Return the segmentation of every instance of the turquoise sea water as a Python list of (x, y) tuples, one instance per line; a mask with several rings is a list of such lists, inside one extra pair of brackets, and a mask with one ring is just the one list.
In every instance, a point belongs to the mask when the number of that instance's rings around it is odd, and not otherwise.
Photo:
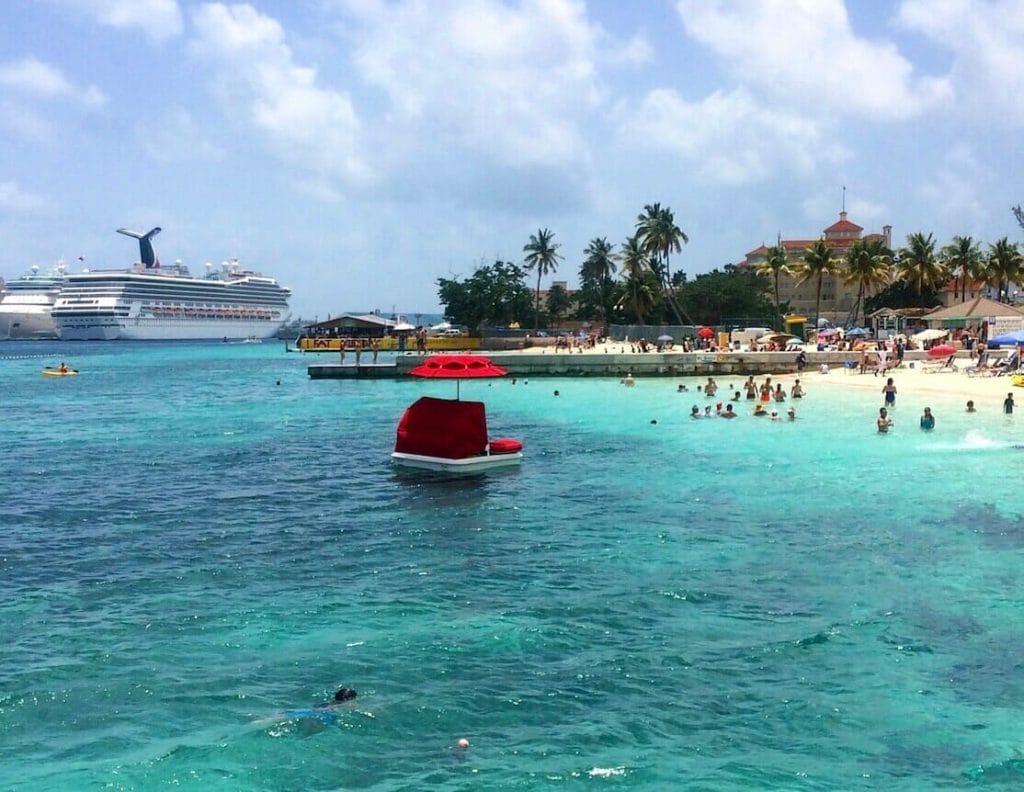
[[(915, 428), (922, 404), (899, 403), (891, 436), (873, 431), (880, 395), (809, 388), (794, 424), (750, 419), (691, 421), (686, 415), (699, 394), (676, 394), (677, 379), (642, 380), (631, 390), (612, 380), (464, 381), (461, 396), (486, 400), (493, 434), (520, 437), (527, 448), (522, 470), (459, 480), (395, 472), (388, 457), (400, 411), (420, 394), (454, 395), (451, 382), (307, 380), (308, 357), (284, 353), (282, 344), (7, 344), (0, 346), (0, 789), (397, 790), (401, 789), (896, 790), (1024, 787), (1024, 499), (1020, 494), (1024, 416), (1003, 417), (997, 403), (965, 416), (956, 397), (934, 404), (939, 428), (928, 435)], [(323, 700), (342, 684), (359, 690), (357, 704), (325, 729), (282, 713)], [(38, 373), (63, 359), (82, 371), (75, 379), (51, 380)], [(453, 748), (460, 736), (473, 742), (466, 753)]]

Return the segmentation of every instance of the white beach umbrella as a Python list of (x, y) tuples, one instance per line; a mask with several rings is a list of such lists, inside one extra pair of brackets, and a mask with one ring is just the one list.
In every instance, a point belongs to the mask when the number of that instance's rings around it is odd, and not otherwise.
[(446, 321), (441, 322), (432, 326), (431, 329), (440, 331), (441, 330), (447, 330), (452, 328), (452, 324)]
[(948, 334), (948, 330), (936, 329), (927, 329), (913, 335), (913, 340), (920, 342), (936, 340), (946, 337)]

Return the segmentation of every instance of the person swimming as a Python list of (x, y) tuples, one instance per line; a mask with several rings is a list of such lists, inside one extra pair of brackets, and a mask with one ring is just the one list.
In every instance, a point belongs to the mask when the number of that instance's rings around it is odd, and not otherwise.
[(310, 708), (298, 708), (286, 710), (285, 715), (291, 719), (299, 719), (314, 720), (324, 724), (333, 724), (338, 722), (338, 715), (336, 711), (340, 706), (357, 698), (357, 690), (343, 687), (336, 691), (332, 699), (328, 701), (319, 703)]

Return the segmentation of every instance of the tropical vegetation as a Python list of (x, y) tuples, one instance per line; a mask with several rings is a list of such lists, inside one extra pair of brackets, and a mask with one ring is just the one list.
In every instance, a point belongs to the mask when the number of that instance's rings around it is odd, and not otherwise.
[[(556, 272), (564, 257), (553, 231), (545, 227), (528, 236), (522, 264), (499, 260), (479, 268), (465, 280), (438, 278), (438, 295), (449, 320), (480, 330), (489, 325), (558, 326), (566, 316), (607, 326), (614, 323), (712, 325), (743, 316), (778, 328), (788, 307), (780, 299), (780, 278), (792, 278), (815, 285), (814, 324), (820, 318), (823, 284), (829, 275), (857, 288), (857, 296), (846, 320), (849, 325), (881, 307), (934, 306), (949, 280), (961, 300), (985, 285), (1000, 299), (1010, 301), (1024, 273), (1024, 257), (1018, 244), (1005, 237), (983, 248), (972, 236), (958, 235), (940, 249), (933, 234), (921, 231), (908, 234), (905, 244), (895, 252), (877, 235), (855, 240), (841, 257), (826, 239), (815, 240), (797, 259), (788, 255), (781, 243), (766, 249), (763, 260), (750, 267), (729, 264), (692, 278), (670, 266), (672, 259), (690, 239), (677, 224), (672, 208), (651, 202), (637, 216), (634, 232), (617, 247), (602, 236), (592, 238), (580, 253), (577, 268), (579, 288), (571, 291), (556, 282), (548, 291), (542, 305), (542, 278)], [(1013, 207), (1013, 214), (1024, 229), (1024, 208)], [(525, 284), (529, 274), (535, 278), (532, 289)]]

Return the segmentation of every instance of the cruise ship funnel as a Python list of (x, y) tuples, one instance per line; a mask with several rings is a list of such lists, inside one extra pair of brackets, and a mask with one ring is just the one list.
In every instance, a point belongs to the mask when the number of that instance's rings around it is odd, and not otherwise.
[(144, 265), (147, 270), (156, 267), (156, 258), (151, 239), (161, 232), (161, 227), (156, 227), (144, 234), (132, 230), (121, 228), (117, 229), (117, 232), (136, 239), (139, 241), (140, 255), (140, 260)]

